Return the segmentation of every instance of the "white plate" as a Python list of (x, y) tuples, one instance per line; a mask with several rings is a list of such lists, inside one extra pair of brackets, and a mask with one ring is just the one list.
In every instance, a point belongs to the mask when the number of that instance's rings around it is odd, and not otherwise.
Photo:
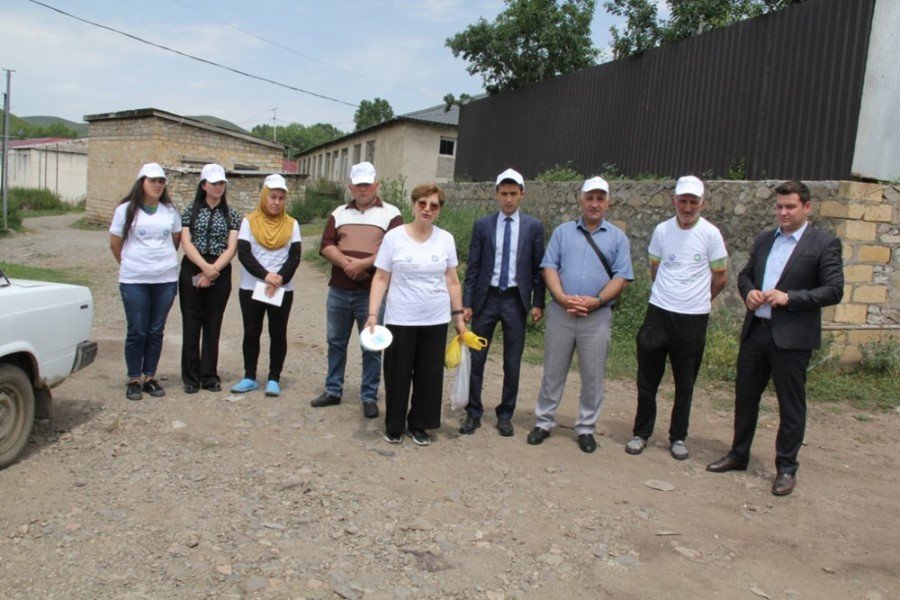
[(382, 351), (391, 344), (393, 337), (390, 331), (386, 327), (379, 325), (375, 325), (373, 334), (367, 326), (360, 334), (359, 337), (361, 345), (364, 349), (371, 351)]

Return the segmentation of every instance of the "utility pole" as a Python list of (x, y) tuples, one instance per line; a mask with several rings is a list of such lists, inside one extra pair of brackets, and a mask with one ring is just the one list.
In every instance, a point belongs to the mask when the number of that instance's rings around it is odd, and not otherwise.
[(271, 109), (273, 113), (272, 121), (273, 125), (272, 124), (273, 130), (273, 141), (277, 142), (277, 124), (276, 126), (277, 118), (277, 112), (278, 108), (275, 107)]
[(2, 190), (2, 223), (4, 232), (8, 232), (8, 148), (9, 126), (10, 100), (11, 76), (13, 70), (3, 69), (6, 73), (6, 91), (4, 94), (4, 110), (2, 148), (2, 173), (0, 176), (0, 190)]

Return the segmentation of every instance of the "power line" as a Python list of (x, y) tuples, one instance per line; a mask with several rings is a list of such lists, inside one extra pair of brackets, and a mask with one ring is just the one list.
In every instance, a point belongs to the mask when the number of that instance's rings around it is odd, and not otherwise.
[(320, 59), (258, 35), (252, 32), (244, 30), (221, 19), (214, 15), (208, 14), (179, 0), (171, 0), (175, 3), (204, 16), (205, 17), (217, 21), (234, 30), (268, 44), (325, 66), (339, 70), (346, 73), (372, 81), (414, 93), (419, 93), (419, 91), (414, 89), (377, 79), (369, 76)]
[(134, 40), (193, 60), (216, 67), (250, 78), (269, 83), (277, 86), (348, 106), (356, 108), (358, 105), (311, 91), (299, 88), (270, 79), (243, 71), (183, 52), (139, 37), (117, 29), (73, 15), (37, 0), (27, 0), (30, 2), (76, 20), (129, 38)]

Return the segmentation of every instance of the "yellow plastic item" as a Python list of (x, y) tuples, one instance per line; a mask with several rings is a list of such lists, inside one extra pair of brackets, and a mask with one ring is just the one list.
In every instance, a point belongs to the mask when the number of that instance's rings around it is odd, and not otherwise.
[(459, 336), (456, 336), (451, 339), (446, 348), (445, 353), (445, 367), (448, 369), (455, 369), (460, 364), (461, 358), (462, 341)]
[(470, 348), (474, 350), (479, 351), (486, 347), (488, 342), (487, 342), (486, 338), (477, 336), (473, 331), (466, 331), (466, 333), (462, 335), (462, 341)]
[(448, 369), (454, 369), (459, 366), (461, 359), (461, 351), (463, 344), (476, 351), (481, 351), (487, 346), (487, 339), (477, 336), (473, 331), (466, 331), (466, 334), (458, 335), (451, 339), (446, 348), (445, 353), (445, 367)]

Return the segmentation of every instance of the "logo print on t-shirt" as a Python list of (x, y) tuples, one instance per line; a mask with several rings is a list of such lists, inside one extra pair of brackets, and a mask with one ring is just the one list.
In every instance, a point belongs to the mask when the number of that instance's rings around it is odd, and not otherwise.
[(674, 262), (676, 258), (677, 257), (673, 254), (671, 254), (668, 256), (668, 260), (671, 262)]
[(164, 230), (163, 233), (163, 237), (169, 236), (170, 235), (170, 231), (168, 230)]
[(439, 261), (439, 256), (435, 255), (434, 254), (431, 258), (432, 262), (436, 262), (435, 263)]
[(138, 234), (141, 236), (145, 236), (146, 234), (146, 230), (144, 229), (138, 229)]
[(404, 260), (406, 261), (404, 262), (410, 263), (413, 261), (413, 257), (410, 255), (408, 255)]
[(699, 262), (702, 260), (702, 256), (698, 253), (694, 255), (694, 258), (695, 262)]

